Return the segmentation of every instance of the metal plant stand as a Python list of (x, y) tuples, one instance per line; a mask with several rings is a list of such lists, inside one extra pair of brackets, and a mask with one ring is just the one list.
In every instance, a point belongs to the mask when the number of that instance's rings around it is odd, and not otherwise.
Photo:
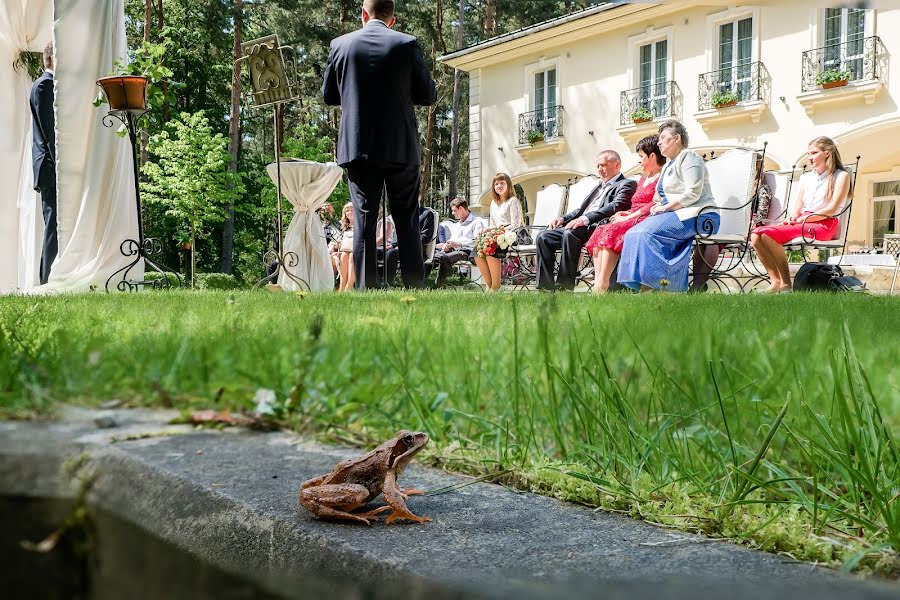
[[(115, 279), (121, 275), (121, 279), (114, 286), (119, 291), (137, 291), (146, 285), (156, 289), (171, 288), (173, 276), (178, 287), (182, 287), (182, 279), (177, 272), (162, 266), (151, 260), (149, 256), (161, 253), (162, 247), (157, 239), (144, 237), (139, 184), (139, 176), (136, 135), (136, 122), (148, 111), (145, 109), (125, 109), (121, 110), (111, 110), (101, 120), (106, 127), (112, 127), (115, 119), (119, 120), (127, 129), (131, 145), (138, 227), (138, 239), (125, 239), (120, 246), (120, 253), (131, 260), (128, 264), (115, 272), (106, 281), (105, 288), (108, 292)], [(143, 258), (144, 262), (145, 275), (148, 268), (161, 275), (156, 279), (129, 279), (129, 273)]]
[[(277, 201), (273, 247), (266, 252), (262, 259), (268, 274), (254, 285), (254, 290), (268, 283), (277, 282), (281, 272), (303, 289), (310, 290), (309, 284), (290, 270), (298, 265), (299, 257), (293, 252), (284, 252), (283, 245), (284, 230), (283, 225), (281, 162), (281, 139), (277, 113), (281, 105), (296, 101), (299, 97), (296, 93), (296, 52), (292, 47), (279, 45), (277, 34), (242, 43), (242, 57), (234, 62), (234, 69), (240, 68), (241, 63), (246, 63), (250, 81), (250, 91), (243, 96), (251, 109), (272, 107), (273, 111), (275, 158), (277, 173), (276, 181)], [(285, 52), (290, 53), (290, 63), (285, 62)]]

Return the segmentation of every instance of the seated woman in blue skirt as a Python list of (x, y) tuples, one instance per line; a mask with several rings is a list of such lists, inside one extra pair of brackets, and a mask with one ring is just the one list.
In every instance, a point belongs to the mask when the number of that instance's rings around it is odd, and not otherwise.
[(618, 273), (618, 282), (630, 288), (642, 290), (663, 289), (669, 291), (686, 291), (688, 287), (688, 273), (693, 241), (698, 232), (715, 233), (719, 226), (719, 215), (712, 211), (704, 212), (697, 218), (702, 208), (714, 204), (707, 168), (699, 155), (688, 149), (688, 135), (683, 125), (676, 120), (667, 120), (659, 128), (658, 148), (668, 160), (658, 180), (653, 206), (647, 219), (630, 229), (625, 235)]

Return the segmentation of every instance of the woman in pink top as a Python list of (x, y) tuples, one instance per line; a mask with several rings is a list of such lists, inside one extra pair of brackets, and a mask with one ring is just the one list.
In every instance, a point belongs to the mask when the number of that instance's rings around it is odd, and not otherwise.
[(802, 237), (823, 241), (834, 239), (840, 221), (834, 216), (842, 210), (848, 198), (850, 186), (850, 175), (844, 168), (838, 149), (831, 139), (823, 136), (815, 139), (809, 144), (808, 157), (811, 170), (803, 174), (799, 180), (800, 192), (795, 201), (790, 206), (787, 219), (779, 224), (761, 226), (754, 229), (751, 235), (751, 243), (767, 273), (771, 284), (767, 291), (777, 293), (791, 290), (791, 280), (787, 257), (783, 245), (794, 239)]
[(608, 291), (610, 277), (618, 261), (622, 250), (625, 233), (635, 225), (646, 218), (652, 206), (657, 181), (662, 168), (666, 161), (658, 146), (658, 135), (654, 134), (641, 139), (635, 147), (640, 159), (643, 175), (631, 200), (631, 210), (614, 213), (606, 224), (597, 226), (586, 245), (587, 251), (593, 258), (595, 276), (592, 291), (599, 294)]

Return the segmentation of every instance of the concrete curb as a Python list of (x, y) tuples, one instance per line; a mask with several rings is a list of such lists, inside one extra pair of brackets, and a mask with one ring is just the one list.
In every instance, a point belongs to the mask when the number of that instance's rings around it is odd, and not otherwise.
[[(296, 506), (300, 481), (329, 470), (337, 461), (361, 453), (303, 443), (288, 434), (238, 431), (200, 432), (165, 425), (172, 414), (148, 411), (115, 411), (108, 414), (118, 426), (101, 430), (93, 423), (97, 413), (86, 411), (53, 423), (0, 423), (0, 496), (65, 499), (74, 493), (61, 468), (71, 457), (86, 453), (96, 478), (87, 499), (89, 508), (114, 515), (226, 572), (251, 580), (277, 597), (302, 597), (313, 593), (352, 598), (558, 597), (665, 598), (727, 597), (731, 600), (773, 598), (801, 593), (822, 598), (899, 598), (900, 586), (863, 581), (731, 544), (669, 531), (612, 514), (601, 513), (530, 494), (520, 494), (495, 485), (476, 484), (446, 495), (410, 499), (413, 512), (435, 518), (430, 524), (356, 526), (319, 521)], [(413, 464), (403, 477), (402, 484), (434, 490), (462, 479)]]

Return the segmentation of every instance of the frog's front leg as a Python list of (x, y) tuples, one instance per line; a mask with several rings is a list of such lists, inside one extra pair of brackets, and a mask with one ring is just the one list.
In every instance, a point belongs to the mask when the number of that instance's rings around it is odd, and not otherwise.
[(338, 484), (311, 485), (300, 489), (299, 504), (320, 518), (351, 520), (370, 524), (369, 519), (366, 515), (352, 514), (352, 511), (364, 505), (370, 493), (364, 485), (343, 483), (345, 484)]
[[(384, 523), (388, 524), (399, 519), (406, 519), (421, 523), (430, 522), (432, 519), (428, 517), (420, 517), (412, 513), (405, 504), (404, 496), (397, 484), (395, 471), (389, 470), (385, 477), (383, 489), (383, 493), (386, 501), (393, 510)], [(420, 491), (419, 490), (405, 490), (406, 493)]]

